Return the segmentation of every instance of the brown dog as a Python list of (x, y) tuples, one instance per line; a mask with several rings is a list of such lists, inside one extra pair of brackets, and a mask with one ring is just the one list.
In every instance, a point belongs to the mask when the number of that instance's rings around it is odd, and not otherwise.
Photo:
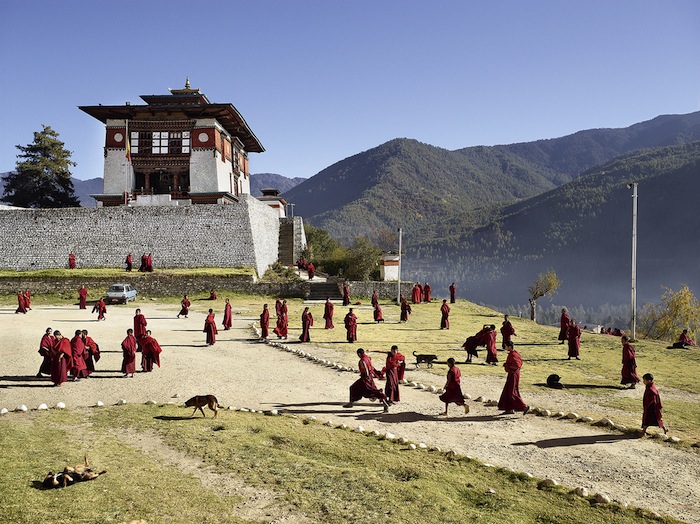
[(42, 484), (44, 488), (59, 488), (66, 487), (75, 483), (94, 479), (108, 472), (107, 471), (97, 472), (93, 471), (90, 467), (87, 457), (85, 457), (85, 462), (74, 467), (66, 466), (62, 472), (58, 473), (49, 472), (43, 480)]
[(198, 408), (202, 413), (205, 418), (206, 416), (203, 410), (203, 407), (206, 406), (215, 413), (214, 418), (218, 415), (218, 409), (223, 407), (218, 402), (217, 398), (213, 395), (199, 395), (191, 398), (185, 402), (185, 407), (195, 407), (195, 408), (191, 416), (193, 418)]

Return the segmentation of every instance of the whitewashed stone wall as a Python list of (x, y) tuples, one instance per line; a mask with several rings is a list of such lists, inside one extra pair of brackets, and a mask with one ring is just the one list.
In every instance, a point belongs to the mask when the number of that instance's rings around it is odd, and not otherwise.
[(23, 270), (67, 267), (68, 254), (72, 251), (76, 255), (78, 267), (107, 267), (122, 266), (127, 253), (132, 252), (134, 265), (138, 266), (142, 252), (152, 253), (155, 268), (220, 267), (250, 266), (261, 274), (278, 259), (279, 219), (276, 211), (250, 195), (243, 195), (239, 204), (223, 205), (196, 205), (184, 207), (133, 207), (73, 208), (33, 210), (8, 209), (0, 211), (0, 229), (3, 239), (3, 256), (0, 260), (0, 266), (5, 269)]

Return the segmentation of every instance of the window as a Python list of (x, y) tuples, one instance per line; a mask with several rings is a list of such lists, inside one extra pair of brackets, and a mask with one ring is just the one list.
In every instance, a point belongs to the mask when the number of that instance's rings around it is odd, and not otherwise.
[(131, 150), (132, 154), (190, 154), (190, 131), (141, 131), (139, 132), (131, 132)]

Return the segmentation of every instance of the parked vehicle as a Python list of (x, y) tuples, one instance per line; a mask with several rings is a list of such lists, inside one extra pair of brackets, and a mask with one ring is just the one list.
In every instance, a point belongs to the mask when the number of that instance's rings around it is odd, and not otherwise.
[(119, 284), (114, 284), (110, 286), (106, 294), (106, 302), (111, 303), (126, 303), (130, 300), (135, 300), (138, 291), (129, 284), (125, 284), (121, 283)]

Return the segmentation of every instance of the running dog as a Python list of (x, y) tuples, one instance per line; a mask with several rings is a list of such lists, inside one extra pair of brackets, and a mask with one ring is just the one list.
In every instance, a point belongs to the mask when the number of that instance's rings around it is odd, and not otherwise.
[(195, 408), (191, 416), (193, 418), (198, 408), (202, 413), (205, 418), (206, 416), (203, 410), (203, 407), (206, 406), (215, 413), (214, 418), (216, 418), (218, 414), (218, 409), (223, 408), (218, 402), (217, 398), (213, 395), (205, 395), (199, 396), (199, 395), (191, 398), (185, 402), (185, 407), (195, 407)]

